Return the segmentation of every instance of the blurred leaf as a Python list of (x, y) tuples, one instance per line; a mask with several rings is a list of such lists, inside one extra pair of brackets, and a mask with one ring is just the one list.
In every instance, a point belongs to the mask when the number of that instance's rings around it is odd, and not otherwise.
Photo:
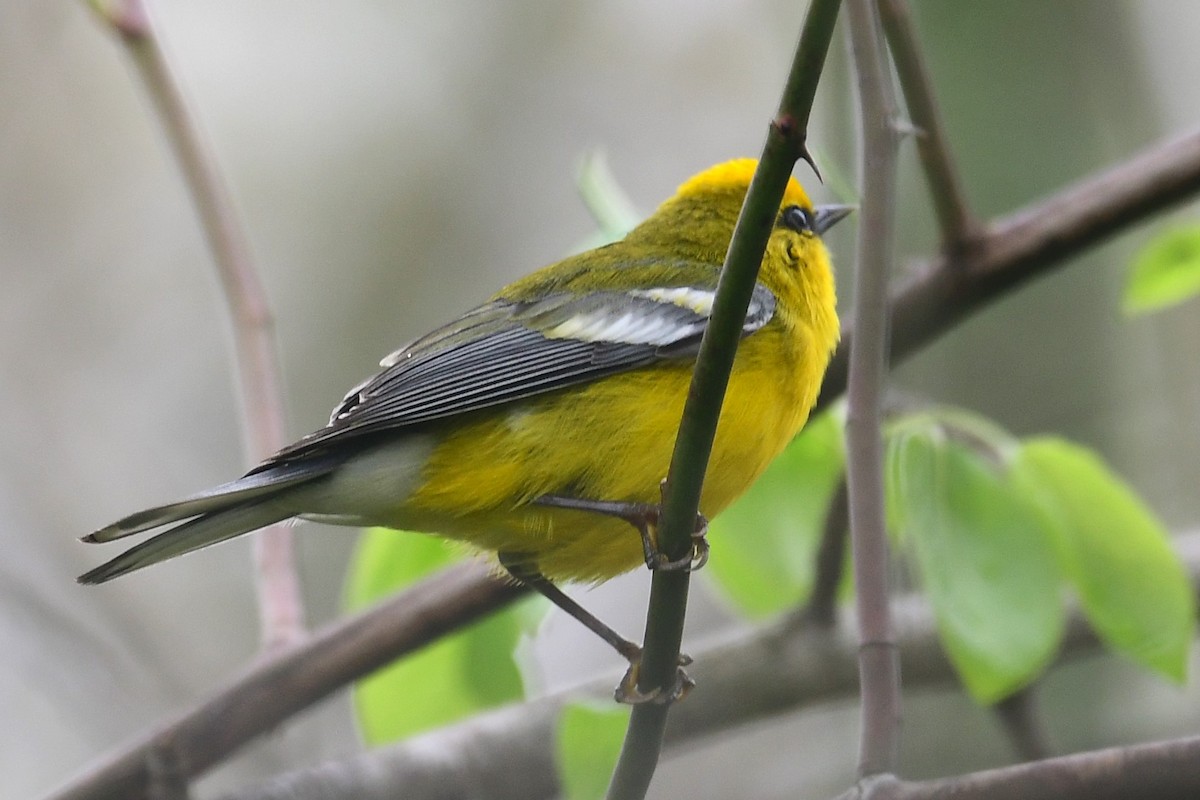
[(566, 800), (595, 800), (604, 797), (619, 755), (630, 715), (630, 707), (607, 703), (602, 705), (576, 702), (566, 705), (561, 713), (557, 732), (556, 757), (562, 788), (562, 797)]
[(814, 418), (743, 496), (710, 523), (710, 536), (715, 550), (707, 571), (726, 595), (746, 614), (759, 617), (795, 606), (811, 593), (815, 553), (820, 541), (825, 515), (844, 466), (840, 418), (828, 412)]
[(1128, 314), (1141, 314), (1178, 304), (1200, 293), (1200, 226), (1165, 231), (1149, 243), (1136, 258), (1125, 292), (1124, 309)]
[(904, 437), (914, 433), (939, 439), (950, 438), (966, 444), (975, 451), (989, 454), (994, 461), (1006, 463), (1019, 446), (1019, 441), (993, 421), (979, 414), (958, 407), (938, 406), (898, 416), (886, 424), (884, 433), (888, 448), (885, 457), (885, 502), (889, 532), (898, 543), (903, 543), (903, 529), (899, 520), (895, 518), (896, 510), (903, 507), (902, 497), (896, 492), (913, 492), (913, 488), (906, 485), (906, 474), (891, 471), (900, 464), (890, 458), (896, 446), (903, 443)]
[(1068, 577), (1080, 595), (1086, 614), (1103, 640), (1139, 663), (1180, 682), (1184, 681), (1195, 621), (1194, 599), (1186, 572), (1173, 551), (1167, 533), (1131, 489), (1109, 470), (1099, 457), (1087, 449), (1054, 437), (1026, 441), (1013, 466), (1014, 476), (1043, 509)]
[[(529, 627), (529, 606), (523, 603), (492, 616), (373, 673), (355, 684), (353, 693), (358, 725), (367, 744), (377, 745), (458, 720), (478, 711), (523, 697), (522, 675), (512, 654), (523, 631)], [(364, 531), (351, 562), (346, 589), (346, 606), (352, 610), (366, 606), (457, 560), (462, 549), (439, 538), (378, 528)]]
[(903, 426), (890, 439), (887, 458), (890, 517), (900, 528), (901, 538), (915, 553), (925, 591), (932, 606), (943, 645), (970, 694), (980, 703), (995, 703), (1036, 678), (1053, 657), (1061, 637), (1065, 616), (1059, 592), (1061, 576), (1048, 535), (1038, 526), (1038, 518), (1008, 482), (997, 463), (986, 460), (963, 443), (951, 439), (932, 421), (928, 424)]
[(634, 227), (641, 222), (643, 215), (638, 213), (632, 202), (620, 186), (612, 172), (602, 151), (592, 150), (585, 154), (580, 162), (577, 175), (577, 186), (582, 198), (598, 227), (597, 233), (588, 239), (580, 250), (592, 249), (621, 239)]

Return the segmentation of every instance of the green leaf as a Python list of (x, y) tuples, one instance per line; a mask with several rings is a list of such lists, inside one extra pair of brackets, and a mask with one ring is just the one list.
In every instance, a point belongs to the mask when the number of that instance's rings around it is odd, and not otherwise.
[(1200, 226), (1165, 231), (1148, 244), (1136, 258), (1125, 292), (1124, 309), (1128, 314), (1140, 314), (1175, 305), (1200, 294)]
[(844, 466), (840, 418), (827, 412), (812, 420), (749, 490), (710, 524), (710, 539), (713, 544), (713, 557), (704, 573), (712, 576), (726, 595), (747, 615), (763, 616), (795, 606), (812, 592), (814, 555), (820, 541), (825, 515)]
[(1185, 679), (1189, 650), (1195, 627), (1195, 601), (1186, 573), (1171, 546), (1166, 531), (1132, 491), (1091, 451), (1058, 438), (1031, 439), (1023, 445), (1013, 466), (1014, 476), (1043, 509), (1068, 577), (1078, 593), (1087, 616), (1103, 640), (1141, 664), (1181, 683)]
[(562, 789), (562, 797), (566, 800), (595, 800), (604, 797), (622, 745), (630, 714), (629, 707), (602, 704), (571, 703), (565, 706), (560, 716), (556, 740), (556, 757)]
[(1034, 680), (1052, 659), (1062, 635), (1065, 615), (1059, 594), (1061, 577), (1052, 546), (1035, 513), (1008, 482), (999, 463), (985, 459), (963, 443), (950, 438), (931, 419), (928, 424), (906, 426), (890, 438), (888, 450), (889, 516), (904, 542), (913, 549), (926, 594), (932, 606), (943, 645), (969, 693), (980, 703), (994, 703)]
[[(446, 724), (523, 696), (522, 675), (512, 654), (521, 635), (529, 626), (529, 606), (522, 604), (492, 616), (373, 673), (355, 684), (353, 694), (358, 725), (367, 744), (377, 745)], [(364, 607), (458, 559), (462, 549), (435, 537), (376, 528), (364, 532), (351, 563), (346, 590), (346, 605), (351, 610)]]
[[(898, 417), (885, 426), (885, 438), (888, 442), (888, 453), (885, 457), (885, 506), (888, 529), (898, 543), (902, 543), (903, 530), (894, 513), (903, 507), (903, 495), (896, 493), (913, 491), (912, 487), (906, 488), (905, 480), (908, 476), (903, 471), (889, 472), (899, 464), (891, 459), (897, 446), (903, 445), (905, 437), (912, 434), (935, 437), (939, 441), (948, 436), (964, 444), (969, 443), (972, 450), (989, 455), (993, 461), (1006, 463), (1018, 446), (1017, 440), (993, 421), (979, 414), (960, 408), (949, 406), (936, 406)], [(915, 487), (918, 495), (921, 488)]]
[(608, 164), (603, 151), (596, 149), (584, 154), (577, 171), (577, 188), (585, 204), (592, 215), (598, 229), (596, 233), (586, 241), (580, 249), (592, 249), (621, 239), (645, 217), (635, 209), (632, 202), (617, 181)]

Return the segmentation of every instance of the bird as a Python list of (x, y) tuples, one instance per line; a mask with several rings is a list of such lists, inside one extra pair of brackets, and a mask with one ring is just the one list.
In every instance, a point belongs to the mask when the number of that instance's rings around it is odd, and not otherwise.
[(694, 568), (708, 558), (704, 523), (740, 496), (804, 426), (839, 338), (834, 275), (822, 235), (852, 209), (841, 205), (814, 206), (795, 177), (789, 177), (745, 316), (702, 492), (693, 552), (681, 562), (670, 562), (657, 551), (656, 528), (660, 484), (666, 474), (701, 338), (709, 322), (720, 270), (757, 162), (746, 158), (719, 163), (689, 178), (647, 218), (616, 242), (567, 257), (511, 283), (480, 305), (394, 351), (380, 362), (381, 370), (348, 392), (323, 427), (277, 452), (237, 479), (177, 501), (135, 512), (82, 538), (99, 544), (162, 528), (166, 529), (77, 578), (81, 584), (102, 583), (153, 564), (292, 518), (356, 527), (377, 526), (441, 535), (489, 556), (498, 571), (536, 590), (593, 630), (631, 663), (616, 695), (627, 702), (649, 701), (634, 688), (641, 649), (594, 617), (558, 588), (563, 581), (598, 583), (644, 564), (653, 568)]

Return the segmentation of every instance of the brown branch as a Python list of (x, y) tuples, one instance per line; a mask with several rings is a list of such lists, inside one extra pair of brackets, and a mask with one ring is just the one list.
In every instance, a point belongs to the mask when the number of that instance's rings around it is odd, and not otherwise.
[[(893, 295), (892, 358), (902, 358), (937, 336), (960, 319), (1060, 261), (1138, 223), (1200, 189), (1200, 131), (1146, 151), (1123, 165), (1067, 188), (1042, 203), (993, 225), (980, 252), (967, 261), (936, 260), (902, 291)], [(261, 696), (261, 670), (276, 668), (274, 658), (236, 678), (212, 700), (201, 704), (161, 729), (164, 733), (138, 741), (113, 755), (74, 781), (55, 798), (94, 798), (114, 796), (122, 786), (126, 797), (138, 797), (138, 787), (145, 786), (147, 754), (171, 741), (171, 732), (185, 726), (190, 733), (179, 742), (201, 740), (209, 743), (202, 759), (183, 753), (194, 777), (250, 739), (369, 670), (425, 643), (398, 635), (384, 639), (353, 633), (364, 621), (362, 616), (336, 622), (328, 632), (287, 653), (297, 673), (290, 680), (301, 680), (308, 689), (302, 697), (284, 697), (268, 692)], [(444, 604), (446, 633), (512, 600), (505, 592), (487, 599), (490, 583), (479, 573), (452, 592), (443, 587), (446, 576), (435, 576), (401, 596), (416, 599), (424, 608), (423, 594), (433, 592)], [(366, 614), (396, 632), (411, 631), (418, 608), (406, 608), (405, 601), (393, 600)], [(822, 403), (827, 403), (844, 391), (847, 332), (823, 387)], [(259, 723), (244, 718), (241, 727), (227, 728), (218, 711), (228, 704), (245, 707), (243, 717), (264, 716)], [(690, 718), (700, 703), (681, 703), (666, 734), (669, 743), (675, 724)], [(906, 681), (920, 680), (921, 663), (903, 649)], [(692, 670), (706, 684), (713, 681), (704, 658)], [(743, 709), (749, 716), (765, 713), (750, 702)], [(953, 306), (957, 301), (969, 304), (963, 311)]]
[(895, 68), (912, 122), (918, 129), (916, 143), (919, 157), (923, 166), (942, 234), (943, 246), (950, 252), (957, 252), (966, 247), (979, 231), (979, 224), (970, 211), (951, 153), (950, 147), (933, 92), (932, 82), (917, 40), (907, 0), (879, 0), (879, 10)]
[[(93, 0), (92, 7), (120, 36), (144, 82), (181, 169), (204, 230), (231, 314), (245, 433), (254, 461), (267, 457), (287, 444), (280, 374), (272, 316), (266, 294), (253, 265), (247, 240), (234, 210), (234, 204), (211, 151), (173, 73), (156, 36), (144, 0), (114, 0), (113, 4)], [(304, 632), (304, 609), (295, 570), (291, 529), (281, 525), (267, 528), (253, 539), (262, 636), (265, 649), (283, 646), (298, 639)]]
[(899, 750), (900, 700), (900, 668), (889, 604), (888, 574), (890, 565), (884, 510), (882, 408), (887, 368), (888, 311), (887, 294), (893, 254), (896, 170), (899, 139), (894, 124), (896, 112), (890, 72), (886, 65), (875, 0), (848, 0), (847, 6), (852, 54), (858, 79), (863, 134), (861, 175), (863, 181), (854, 287), (854, 328), (858, 333), (850, 348), (845, 431), (851, 543), (855, 574), (856, 605), (860, 639), (861, 723), (859, 777), (894, 772)]
[(992, 710), (1003, 727), (1008, 738), (1019, 758), (1024, 761), (1050, 758), (1055, 753), (1042, 720), (1038, 713), (1038, 706), (1033, 686), (1027, 686), (995, 704)]
[(1200, 795), (1200, 735), (1167, 741), (1106, 749), (978, 772), (951, 778), (917, 782), (899, 782), (862, 795), (863, 800), (953, 800), (958, 797), (973, 800), (1140, 800), (1147, 797), (1156, 800), (1193, 800)]
[[(1140, 152), (1124, 163), (1065, 188), (1040, 203), (1033, 204), (988, 225), (970, 251), (954, 256), (944, 255), (925, 264), (892, 297), (891, 357), (894, 363), (923, 348), (967, 316), (1065, 261), (1195, 194), (1200, 188), (1200, 130)], [(854, 331), (844, 329), (842, 343), (827, 372), (818, 406), (822, 408), (845, 391), (848, 347)]]
[(848, 488), (844, 473), (839, 479), (827, 508), (823, 524), (822, 536), (815, 559), (815, 575), (812, 593), (802, 614), (809, 620), (820, 627), (830, 628), (836, 623), (837, 591), (845, 570), (846, 543), (849, 527)]
[(299, 645), (271, 655), (231, 680), (226, 687), (182, 716), (96, 766), (51, 797), (59, 800), (118, 797), (131, 798), (147, 797), (162, 763), (172, 764), (177, 776), (193, 779), (249, 741), (340, 688), (397, 658), (477, 619), (524, 594), (522, 588), (494, 579), (480, 562), (454, 567), (401, 593), (382, 604), (317, 633)]

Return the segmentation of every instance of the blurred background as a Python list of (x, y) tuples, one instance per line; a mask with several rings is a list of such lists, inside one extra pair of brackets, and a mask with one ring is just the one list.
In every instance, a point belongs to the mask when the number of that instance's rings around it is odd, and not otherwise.
[[(319, 428), (333, 404), (397, 345), (479, 302), (502, 284), (573, 249), (595, 230), (573, 184), (580, 156), (599, 147), (632, 200), (646, 212), (702, 166), (759, 150), (799, 33), (801, 2), (456, 2), (151, 2), (170, 56), (231, 184), (277, 317), (292, 434)], [(247, 468), (231, 367), (228, 318), (187, 193), (125, 52), (80, 3), (0, 0), (0, 544), (0, 799), (45, 793), (101, 754), (204, 696), (256, 655), (257, 621), (245, 539), (96, 589), (76, 586), (74, 576), (116, 552), (78, 545), (76, 538), (126, 513), (233, 478)], [(913, 6), (968, 193), (981, 216), (999, 215), (1200, 122), (1200, 50), (1194, 46), (1200, 7), (1186, 0), (1015, 0), (971, 3), (919, 0)], [(1058, 432), (1099, 449), (1176, 531), (1200, 520), (1199, 317), (1196, 303), (1134, 321), (1120, 315), (1120, 291), (1130, 257), (1166, 217), (1100, 248), (977, 316), (899, 369), (895, 382), (911, 394), (978, 409), (1017, 433)], [(854, 775), (858, 709), (849, 702), (786, 716), (676, 755), (664, 764), (652, 796), (780, 798), (834, 794)], [(1196, 684), (1174, 688), (1106, 656), (1055, 669), (1040, 692), (1053, 739), (1065, 751), (1194, 731), (1200, 721)], [(902, 771), (917, 778), (1004, 763), (1013, 758), (993, 719), (954, 690), (909, 692)], [(200, 781), (199, 798), (358, 748), (344, 692)], [(853, 83), (839, 36), (818, 99), (812, 140), (830, 184), (821, 188), (803, 165), (796, 172), (820, 201), (856, 169)], [(298, 540), (311, 623), (333, 619), (354, 531), (302, 525)], [(547, 689), (618, 670), (610, 654), (573, 623), (552, 614), (534, 646)], [(900, 193), (900, 272), (937, 243), (912, 144), (904, 146)], [(622, 631), (640, 631), (649, 579), (636, 573), (587, 593), (587, 604)], [(701, 582), (690, 619), (689, 642), (739, 622)], [(830, 236), (844, 286), (849, 284), (854, 229), (847, 223)]]

